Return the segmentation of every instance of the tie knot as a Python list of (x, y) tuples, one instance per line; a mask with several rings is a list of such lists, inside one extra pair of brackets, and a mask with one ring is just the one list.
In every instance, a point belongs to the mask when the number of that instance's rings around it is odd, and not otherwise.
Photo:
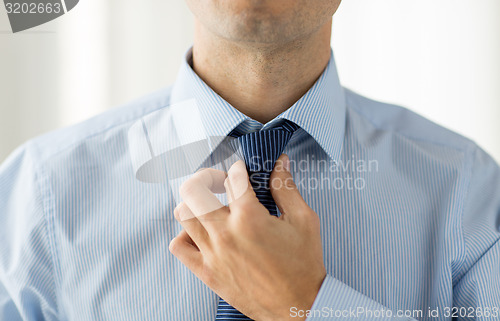
[(275, 127), (242, 135), (236, 129), (229, 135), (238, 138), (231, 143), (240, 156), (245, 161), (248, 172), (272, 172), (276, 161), (283, 152), (290, 139), (299, 126), (290, 121), (286, 120)]

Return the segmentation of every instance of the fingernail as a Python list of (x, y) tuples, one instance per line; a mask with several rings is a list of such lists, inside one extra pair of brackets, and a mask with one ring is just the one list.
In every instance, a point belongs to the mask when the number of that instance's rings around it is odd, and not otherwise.
[(289, 172), (290, 172), (290, 161), (288, 155), (284, 154), (285, 156), (284, 155), (283, 165), (285, 169)]
[(249, 187), (248, 175), (246, 171), (245, 163), (242, 161), (238, 161), (231, 167), (228, 173), (229, 184), (228, 185), (232, 192), (232, 197), (234, 201), (239, 198), (245, 194)]

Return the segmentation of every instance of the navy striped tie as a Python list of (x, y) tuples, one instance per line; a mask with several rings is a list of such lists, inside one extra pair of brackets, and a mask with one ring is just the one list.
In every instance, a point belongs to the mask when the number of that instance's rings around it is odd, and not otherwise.
[[(237, 128), (228, 135), (237, 139), (231, 142), (232, 147), (239, 152), (241, 158), (245, 161), (251, 184), (259, 201), (267, 208), (271, 215), (278, 216), (277, 208), (270, 191), (269, 186), (269, 181), (271, 173), (276, 161), (283, 152), (290, 139), (299, 126), (287, 120), (286, 120), (278, 126), (272, 128), (243, 135)], [(251, 320), (226, 302), (220, 297), (215, 321)]]

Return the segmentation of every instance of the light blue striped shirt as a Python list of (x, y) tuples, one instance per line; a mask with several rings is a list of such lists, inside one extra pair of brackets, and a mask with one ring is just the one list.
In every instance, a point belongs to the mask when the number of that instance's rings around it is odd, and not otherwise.
[[(415, 320), (451, 320), (454, 313), (461, 320), (500, 320), (500, 169), (492, 159), (474, 143), (403, 108), (370, 100), (340, 86), (333, 55), (328, 66), (313, 87), (290, 108), (264, 127), (271, 126), (284, 117), (301, 126), (284, 151), (290, 156), (294, 178), (305, 200), (319, 215), (327, 276), (309, 313), (308, 320), (333, 319), (385, 320), (402, 313)], [(187, 61), (183, 61), (177, 80), (172, 86), (122, 107), (114, 109), (77, 125), (52, 132), (31, 140), (16, 149), (0, 167), (0, 320), (215, 320), (218, 298), (168, 251), (168, 243), (182, 229), (172, 216), (178, 193), (172, 187), (173, 177), (155, 179), (145, 166), (155, 157), (175, 147), (209, 137), (224, 137), (238, 125), (247, 130), (259, 129), (264, 126), (240, 113), (209, 88), (193, 71)], [(196, 104), (198, 112), (192, 112), (190, 101)], [(303, 313), (291, 307), (291, 316)]]

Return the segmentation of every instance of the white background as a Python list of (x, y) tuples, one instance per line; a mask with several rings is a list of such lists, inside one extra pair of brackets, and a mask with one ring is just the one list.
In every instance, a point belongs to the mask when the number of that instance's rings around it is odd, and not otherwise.
[[(192, 16), (182, 0), (82, 0), (72, 11), (54, 21), (18, 34), (11, 34), (5, 9), (0, 6), (0, 162), (17, 146), (30, 138), (58, 127), (67, 126), (171, 84), (175, 78), (183, 55), (192, 42)], [(402, 105), (423, 115), (474, 140), (500, 162), (500, 1), (496, 0), (344, 0), (334, 19), (332, 43), (342, 83), (348, 88), (374, 99)]]

